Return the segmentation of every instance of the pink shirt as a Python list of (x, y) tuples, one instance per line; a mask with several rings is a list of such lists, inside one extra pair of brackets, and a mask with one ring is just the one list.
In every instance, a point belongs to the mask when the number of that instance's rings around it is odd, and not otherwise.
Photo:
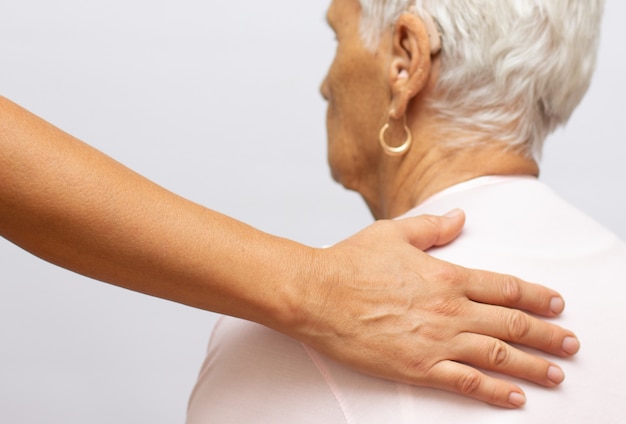
[(528, 404), (520, 410), (505, 410), (441, 391), (399, 384), (356, 373), (322, 356), (300, 343), (259, 325), (228, 317), (222, 319), (213, 331), (207, 355), (189, 403), (188, 423), (348, 423), (352, 424), (461, 422), (466, 423), (609, 423), (626, 422), (626, 368), (622, 356), (626, 350), (626, 245), (605, 229), (555, 195), (548, 187), (532, 177), (482, 177), (455, 186), (440, 192), (405, 215), (440, 214), (457, 207), (463, 208), (467, 216), (466, 226), (460, 238), (449, 246), (431, 250), (434, 256), (465, 266), (513, 274), (528, 280), (548, 285), (562, 293), (567, 303), (566, 312), (555, 322), (576, 332), (583, 344), (580, 353), (573, 359), (549, 358), (562, 366), (567, 376), (564, 384), (556, 389), (547, 389), (522, 381), (515, 381), (527, 392)]

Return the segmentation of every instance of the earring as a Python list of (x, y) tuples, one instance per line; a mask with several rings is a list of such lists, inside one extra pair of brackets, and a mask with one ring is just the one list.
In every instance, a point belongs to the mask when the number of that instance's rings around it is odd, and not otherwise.
[(406, 123), (406, 114), (404, 117), (404, 124), (403, 124), (406, 135), (405, 140), (403, 144), (397, 147), (393, 147), (388, 144), (385, 139), (386, 132), (389, 128), (389, 123), (386, 123), (381, 129), (379, 133), (379, 138), (380, 144), (384, 152), (388, 155), (393, 157), (397, 156), (401, 156), (405, 154), (410, 148), (412, 143), (412, 136), (411, 132)]

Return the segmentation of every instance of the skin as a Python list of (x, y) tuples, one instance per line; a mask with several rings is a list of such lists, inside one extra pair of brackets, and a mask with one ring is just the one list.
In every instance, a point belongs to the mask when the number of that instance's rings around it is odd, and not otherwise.
[[(415, 15), (406, 13), (399, 18), (394, 28), (384, 33), (375, 52), (365, 47), (360, 32), (361, 9), (358, 0), (333, 0), (326, 17), (337, 38), (337, 53), (321, 88), (322, 95), (328, 102), (327, 124), (328, 130), (328, 157), (333, 177), (347, 188), (359, 191), (373, 214), (377, 219), (397, 217), (444, 188), (482, 175), (538, 175), (538, 167), (534, 161), (504, 148), (495, 139), (490, 148), (449, 150), (441, 147), (442, 133), (437, 129), (447, 127), (428, 108), (427, 100), (433, 95), (440, 64), (437, 47), (432, 45), (426, 24)], [(565, 376), (556, 364), (485, 336), (465, 333), (442, 327), (433, 339), (465, 346), (454, 355), (444, 358), (436, 355), (415, 364), (424, 373), (421, 381), (405, 379), (408, 383), (432, 386), (459, 393), (503, 407), (516, 407), (525, 401), (523, 391), (516, 385), (493, 378), (467, 366), (471, 364), (481, 368), (500, 371), (549, 387), (559, 384)], [(380, 148), (378, 136), (380, 128), (388, 122), (391, 126), (387, 139), (400, 146), (405, 137), (403, 126), (404, 116), (415, 141), (407, 154), (399, 157), (388, 156)], [(554, 355), (568, 356), (558, 340), (553, 339)], [(533, 338), (548, 340), (553, 336), (537, 331), (532, 330)], [(533, 318), (525, 316), (524, 325), (542, 325)], [(513, 341), (510, 333), (494, 335), (504, 340)], [(462, 139), (463, 135), (446, 132), (446, 136)], [(491, 352), (492, 361), (480, 353)], [(433, 382), (432, 375), (442, 377)], [(568, 338), (575, 345), (578, 350), (578, 342)], [(411, 331), (420, 333), (417, 326)]]
[(465, 218), (460, 210), (447, 217), (427, 216), (397, 221), (380, 220), (354, 236), (328, 249), (316, 249), (260, 232), (244, 224), (171, 193), (7, 99), (0, 97), (0, 234), (21, 247), (46, 260), (98, 280), (195, 307), (255, 321), (309, 344), (319, 351), (358, 370), (385, 378), (463, 392), (491, 403), (503, 404), (503, 390), (511, 387), (493, 379), (473, 390), (472, 382), (478, 371), (466, 365), (463, 369), (433, 369), (429, 364), (458, 360), (507, 374), (517, 374), (508, 360), (501, 361), (502, 338), (559, 355), (575, 354), (579, 345), (571, 331), (534, 319), (520, 310), (550, 317), (560, 314), (565, 306), (562, 297), (552, 290), (509, 276), (462, 268), (432, 258), (422, 250), (451, 242), (460, 234)]

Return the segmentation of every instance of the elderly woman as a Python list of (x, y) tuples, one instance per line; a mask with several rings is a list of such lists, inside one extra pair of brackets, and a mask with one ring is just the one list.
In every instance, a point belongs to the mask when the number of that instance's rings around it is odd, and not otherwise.
[[(188, 423), (341, 423), (462, 422), (558, 422), (623, 421), (626, 417), (622, 404), (626, 387), (620, 354), (626, 346), (619, 323), (626, 318), (621, 304), (626, 291), (622, 282), (626, 271), (626, 245), (559, 198), (538, 180), (538, 157), (547, 134), (566, 122), (588, 88), (594, 66), (602, 7), (602, 1), (520, 0), (500, 1), (482, 0), (333, 0), (327, 18), (338, 39), (336, 56), (321, 89), (328, 104), (328, 155), (333, 177), (345, 187), (360, 192), (376, 219), (444, 212), (457, 206), (465, 209), (468, 219), (465, 232), (455, 244), (430, 251), (433, 255), (473, 267), (486, 267), (551, 283), (569, 299), (567, 316), (559, 322), (577, 331), (584, 346), (576, 361), (556, 360), (570, 376), (560, 391), (531, 384), (524, 386), (530, 400), (524, 409), (516, 412), (495, 408), (451, 393), (391, 382), (351, 371), (302, 344), (258, 325), (230, 318), (223, 319), (216, 328), (188, 409)], [(491, 352), (491, 363), (475, 364), (489, 370), (496, 364), (511, 366), (516, 376), (549, 387), (564, 377), (555, 363), (544, 376), (541, 362), (527, 368), (511, 355), (511, 348), (503, 343)], [(472, 362), (471, 354), (459, 350), (456, 361), (423, 362), (416, 365), (429, 372), (442, 371), (452, 373)], [(490, 377), (476, 373), (458, 382), (459, 393), (471, 394)], [(526, 401), (523, 392), (513, 392), (506, 408)], [(447, 328), (428, 335), (433, 341), (445, 337)], [(441, 303), (440, 308), (455, 308), (454, 304)]]

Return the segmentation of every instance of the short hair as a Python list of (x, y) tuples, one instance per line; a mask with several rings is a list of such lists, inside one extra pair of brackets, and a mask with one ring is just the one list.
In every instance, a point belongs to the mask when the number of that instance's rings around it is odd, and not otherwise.
[(430, 105), (451, 130), (461, 130), (466, 137), (461, 145), (457, 140), (455, 147), (485, 143), (489, 139), (496, 139), (530, 157), (540, 158), (544, 140), (555, 128), (566, 123), (588, 89), (595, 66), (604, 0), (360, 0), (362, 11), (361, 29), (364, 41), (370, 48), (375, 48), (382, 33), (391, 29), (400, 15), (412, 6), (418, 15), (423, 16), (427, 13), (433, 17), (442, 34), (441, 68), (436, 90)]

